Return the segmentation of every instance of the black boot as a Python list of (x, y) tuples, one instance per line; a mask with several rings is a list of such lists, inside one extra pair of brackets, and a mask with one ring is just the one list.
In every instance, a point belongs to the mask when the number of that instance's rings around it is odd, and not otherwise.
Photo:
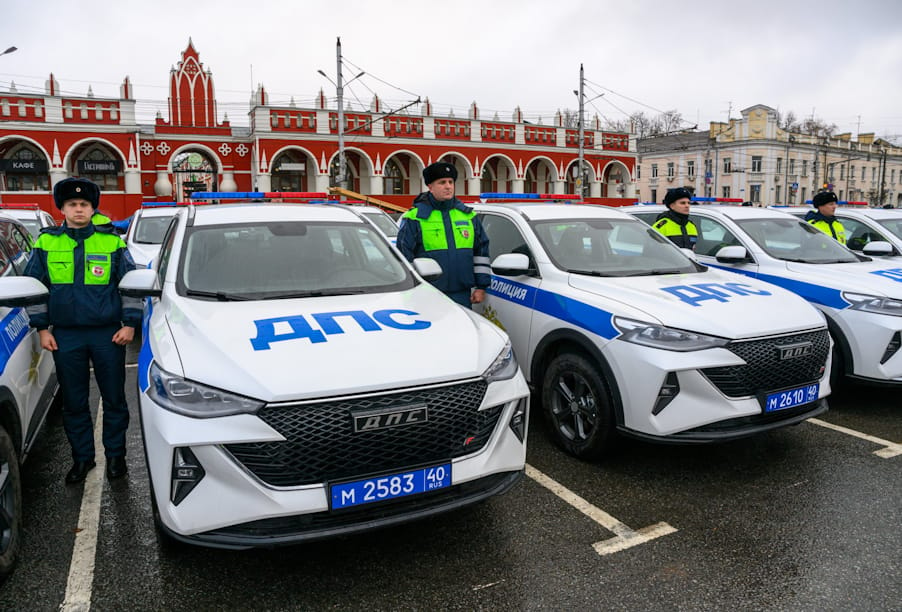
[(115, 479), (124, 476), (127, 472), (127, 464), (124, 456), (116, 456), (112, 457), (108, 457), (107, 460), (106, 472), (109, 479)]
[(78, 483), (84, 481), (89, 471), (97, 465), (93, 459), (92, 460), (82, 461), (75, 461), (72, 467), (66, 475), (65, 482), (71, 484)]

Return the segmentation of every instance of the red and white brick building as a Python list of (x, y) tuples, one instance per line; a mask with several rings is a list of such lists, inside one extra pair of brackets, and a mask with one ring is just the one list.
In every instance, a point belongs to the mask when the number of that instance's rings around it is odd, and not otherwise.
[[(118, 98), (63, 95), (52, 73), (42, 94), (0, 93), (0, 201), (7, 203), (35, 202), (53, 214), (52, 185), (69, 176), (83, 176), (98, 182), (103, 189), (102, 210), (112, 218), (124, 218), (147, 201), (185, 200), (192, 191), (325, 191), (335, 180), (339, 148), (338, 114), (321, 91), (313, 108), (271, 105), (264, 87), (260, 86), (250, 100), (249, 127), (232, 126), (227, 117), (219, 118), (212, 74), (190, 42), (169, 77), (168, 121), (158, 114), (154, 125), (137, 123), (134, 91), (127, 76), (121, 84)], [(421, 170), (438, 159), (455, 164), (459, 173), (457, 194), (473, 198), (481, 192), (573, 193), (578, 162), (578, 129), (565, 127), (559, 114), (552, 126), (526, 122), (517, 107), (509, 121), (483, 119), (474, 101), (466, 118), (434, 115), (427, 98), (415, 114), (388, 113), (375, 96), (369, 109), (344, 111), (344, 136), (349, 189), (407, 207), (423, 189)], [(635, 203), (636, 142), (627, 134), (602, 130), (597, 117), (584, 129), (584, 156), (588, 178), (588, 201), (614, 205)]]

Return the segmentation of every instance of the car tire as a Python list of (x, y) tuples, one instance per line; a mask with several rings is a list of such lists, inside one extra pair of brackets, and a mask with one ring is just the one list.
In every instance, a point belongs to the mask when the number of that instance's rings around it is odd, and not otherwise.
[(21, 541), (22, 499), (22, 487), (18, 455), (12, 440), (4, 428), (0, 427), (0, 583), (13, 569), (17, 559)]
[(610, 449), (614, 435), (614, 417), (608, 387), (599, 372), (599, 368), (585, 357), (572, 353), (564, 353), (554, 358), (545, 373), (542, 388), (542, 406), (556, 443), (567, 452), (582, 459), (596, 458)]
[(831, 362), (830, 385), (832, 390), (835, 390), (841, 386), (845, 379), (845, 355), (838, 338), (834, 337), (831, 355)]

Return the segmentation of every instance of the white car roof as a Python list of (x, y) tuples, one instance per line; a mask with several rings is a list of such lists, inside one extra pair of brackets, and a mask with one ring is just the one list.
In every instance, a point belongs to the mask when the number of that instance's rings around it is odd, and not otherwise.
[(142, 208), (135, 212), (138, 214), (135, 216), (146, 217), (170, 217), (175, 215), (178, 211), (180, 207), (172, 206), (162, 206), (158, 207), (154, 207)]
[(584, 218), (615, 219), (630, 219), (633, 218), (615, 208), (597, 205), (585, 204), (555, 204), (520, 202), (506, 203), (476, 204), (468, 205), (478, 212), (487, 212), (500, 209), (518, 212), (530, 220), (546, 220)]
[[(727, 217), (731, 219), (781, 218), (790, 217), (794, 219), (798, 219), (798, 217), (777, 209), (749, 206), (738, 206), (702, 204), (704, 205), (691, 205), (689, 215), (701, 212)], [(638, 205), (636, 206), (625, 207), (624, 211), (633, 212), (662, 212), (666, 207), (662, 205)]]
[(293, 221), (348, 222), (365, 223), (351, 211), (341, 207), (334, 207), (311, 204), (268, 204), (253, 203), (249, 204), (226, 204), (195, 206), (194, 226), (239, 223), (275, 221)]

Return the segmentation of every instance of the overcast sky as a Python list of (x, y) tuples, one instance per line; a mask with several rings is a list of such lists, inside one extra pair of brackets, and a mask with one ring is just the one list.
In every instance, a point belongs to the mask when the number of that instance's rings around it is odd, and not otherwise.
[(293, 95), (298, 106), (309, 106), (321, 87), (332, 98), (335, 87), (316, 72), (321, 69), (334, 79), (336, 71), (335, 38), (341, 36), (347, 81), (362, 70), (368, 73), (350, 85), (345, 94), (355, 108), (369, 104), (375, 91), (392, 109), (428, 95), (437, 114), (464, 116), (475, 99), (483, 118), (509, 119), (518, 104), (528, 119), (550, 123), (557, 109), (576, 108), (580, 62), (585, 67), (587, 114), (619, 121), (636, 110), (651, 115), (677, 109), (690, 126), (739, 117), (742, 109), (760, 103), (804, 118), (813, 115), (837, 126), (839, 132), (872, 132), (902, 143), (902, 3), (895, 0), (850, 0), (722, 2), (655, 0), (464, 0), (456, 1), (286, 0), (180, 0), (85, 2), (81, 0), (1, 1), (0, 50), (16, 45), (18, 51), (0, 57), (0, 92), (14, 81), (19, 92), (41, 91), (52, 71), (64, 92), (83, 96), (90, 85), (97, 97), (117, 97), (123, 76), (131, 78), (142, 122), (150, 122), (158, 109), (167, 117), (168, 74), (191, 38), (206, 69), (212, 70), (221, 118), (226, 111), (234, 124), (246, 125), (251, 84), (263, 83), (273, 104), (287, 103)]

